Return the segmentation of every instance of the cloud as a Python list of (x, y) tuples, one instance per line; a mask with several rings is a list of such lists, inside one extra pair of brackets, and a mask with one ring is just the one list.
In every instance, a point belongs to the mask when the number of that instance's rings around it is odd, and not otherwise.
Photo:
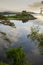
[(38, 8), (43, 7), (43, 3), (39, 2), (36, 2), (31, 5), (29, 6), (33, 8)]
[(39, 2), (36, 2), (32, 4), (28, 5), (28, 8), (31, 10), (37, 10), (35, 11), (40, 10), (40, 8), (43, 8), (43, 1)]

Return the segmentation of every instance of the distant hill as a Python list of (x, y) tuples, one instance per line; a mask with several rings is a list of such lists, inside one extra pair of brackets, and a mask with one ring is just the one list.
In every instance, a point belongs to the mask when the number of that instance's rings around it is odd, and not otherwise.
[(15, 14), (16, 12), (4, 11), (5, 12), (0, 12), (0, 14), (6, 15), (9, 14)]
[(17, 12), (7, 11), (3, 11), (5, 12), (0, 12), (0, 14), (6, 15), (11, 14), (17, 14), (21, 12)]
[[(0, 14), (5, 15), (16, 14), (20, 14), (22, 12), (15, 12), (7, 11), (3, 11), (5, 12), (0, 12)], [(30, 14), (36, 14), (33, 12), (26, 12)]]

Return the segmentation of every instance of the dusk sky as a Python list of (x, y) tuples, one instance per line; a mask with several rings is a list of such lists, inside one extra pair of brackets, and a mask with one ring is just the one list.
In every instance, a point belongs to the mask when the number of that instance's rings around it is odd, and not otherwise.
[[(22, 11), (22, 10), (29, 10), (28, 8), (30, 4), (36, 3), (35, 2), (41, 2), (42, 0), (0, 0), (0, 11)], [(31, 10), (31, 9), (30, 10)]]

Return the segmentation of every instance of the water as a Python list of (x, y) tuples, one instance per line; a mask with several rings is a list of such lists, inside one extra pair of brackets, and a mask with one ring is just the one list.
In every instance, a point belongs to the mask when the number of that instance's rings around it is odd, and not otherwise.
[[(41, 55), (41, 53), (40, 53), (40, 49), (38, 48), (38, 44), (35, 42), (32, 41), (30, 38), (27, 37), (28, 34), (30, 34), (31, 31), (31, 27), (35, 26), (34, 27), (39, 27), (40, 32), (42, 32), (43, 33), (43, 23), (42, 20), (37, 19), (37, 20), (31, 20), (31, 21), (29, 20), (28, 22), (24, 23), (22, 21), (19, 21), (19, 20), (10, 20), (10, 22), (13, 22), (15, 24), (16, 27), (12, 27), (7, 25), (0, 24), (0, 32), (3, 32), (6, 33), (6, 35), (3, 34), (2, 33), (0, 33), (0, 60), (4, 60), (5, 58), (4, 57), (5, 57), (5, 49), (7, 49), (7, 48), (14, 48), (19, 46), (22, 46), (23, 47), (24, 51), (26, 54), (27, 55), (27, 59), (29, 62), (32, 63), (32, 65), (43, 65), (43, 55)], [(9, 39), (9, 40), (4, 39), (6, 38)], [(10, 40), (10, 41), (9, 41)]]

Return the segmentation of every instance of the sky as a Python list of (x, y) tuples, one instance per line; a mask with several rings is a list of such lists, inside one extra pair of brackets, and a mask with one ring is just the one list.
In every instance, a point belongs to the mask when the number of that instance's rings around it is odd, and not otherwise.
[[(33, 8), (32, 6), (29, 5), (32, 5), (33, 3), (42, 1), (42, 0), (0, 0), (0, 11), (22, 11), (22, 10), (26, 10), (29, 11), (29, 9), (31, 10), (31, 7)], [(30, 6), (30, 9), (29, 6)], [(33, 6), (34, 6), (34, 5)]]

